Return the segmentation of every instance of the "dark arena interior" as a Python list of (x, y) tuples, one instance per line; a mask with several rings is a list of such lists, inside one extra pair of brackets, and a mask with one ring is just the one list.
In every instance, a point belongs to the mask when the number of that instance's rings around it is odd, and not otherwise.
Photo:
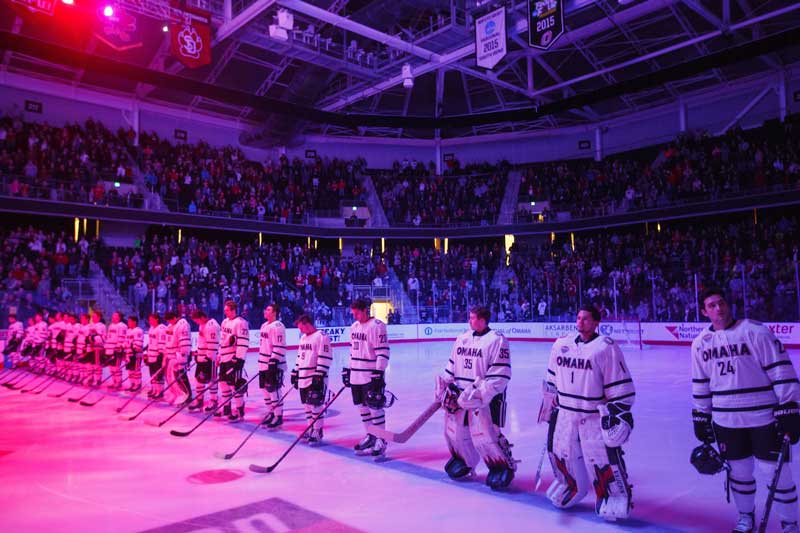
[(800, 531), (792, 449), (800, 438), (800, 208), (800, 1), (743, 0), (0, 0), (0, 343), (0, 528), (5, 532), (358, 532), (461, 531), (791, 533)]

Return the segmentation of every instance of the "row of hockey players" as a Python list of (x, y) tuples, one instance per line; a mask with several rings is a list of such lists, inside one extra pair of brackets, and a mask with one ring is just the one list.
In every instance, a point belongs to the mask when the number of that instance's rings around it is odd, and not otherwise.
[[(735, 320), (721, 291), (711, 290), (704, 292), (702, 314), (712, 322), (692, 343), (693, 422), (696, 436), (704, 443), (693, 451), (692, 464), (702, 473), (716, 473), (727, 464), (728, 485), (741, 516), (733, 532), (746, 533), (754, 529), (756, 488), (753, 472), (755, 464), (771, 473), (785, 436), (794, 444), (800, 439), (799, 382), (787, 351), (767, 327), (753, 320)], [(634, 384), (621, 350), (611, 337), (597, 333), (601, 315), (594, 307), (580, 307), (576, 320), (577, 333), (560, 337), (552, 347), (545, 377), (539, 421), (548, 424), (547, 451), (555, 478), (546, 494), (556, 508), (568, 508), (578, 503), (594, 487), (596, 513), (609, 520), (628, 517), (632, 507), (632, 495), (622, 449), (633, 429)], [(503, 434), (507, 387), (512, 375), (508, 339), (489, 327), (489, 309), (477, 306), (470, 311), (469, 330), (456, 339), (444, 371), (436, 380), (435, 395), (445, 409), (445, 436), (451, 455), (444, 469), (452, 479), (469, 478), (482, 458), (489, 470), (485, 483), (496, 490), (509, 486), (517, 469), (510, 442)], [(143, 356), (151, 375), (151, 396), (161, 395), (164, 381), (175, 384), (172, 403), (190, 402), (190, 410), (203, 409), (206, 393), (211, 397), (206, 412), (218, 409), (217, 381), (227, 407), (221, 414), (236, 422), (243, 416), (245, 381), (242, 375), (248, 344), (248, 325), (237, 313), (235, 302), (225, 302), (225, 321), (220, 325), (199, 311), (191, 317), (201, 328), (195, 360), (196, 395), (194, 399), (186, 376), (190, 354), (188, 322), (167, 313), (167, 325), (150, 315), (150, 342)], [(355, 300), (351, 305), (353, 317), (349, 363), (342, 372), (343, 384), (351, 388), (353, 403), (358, 407), (366, 434), (355, 446), (356, 454), (384, 455), (387, 442), (379, 436), (385, 425), (385, 407), (392, 402), (384, 381), (390, 353), (386, 325), (369, 314), (369, 301)], [(296, 323), (302, 335), (290, 383), (298, 389), (308, 419), (317, 418), (307, 440), (313, 443), (322, 438), (322, 409), (333, 359), (329, 337), (304, 315)], [(93, 315), (91, 325), (84, 314), (79, 328), (51, 324), (47, 347), (58, 351), (85, 341), (86, 349), (73, 351), (85, 380), (94, 377), (100, 353), (121, 353), (128, 365), (132, 388), (141, 387), (137, 350), (141, 350), (141, 330), (131, 318), (121, 347), (108, 348), (110, 335), (103, 336), (99, 315)], [(264, 425), (278, 429), (283, 422), (284, 375), (286, 371), (286, 332), (276, 304), (266, 307), (259, 342), (258, 376), (267, 410)], [(788, 463), (781, 471), (775, 491), (774, 506), (785, 533), (797, 531), (797, 494)], [(25, 338), (13, 324), (9, 335), (19, 349)], [(71, 355), (59, 353), (54, 364), (67, 363)], [(82, 362), (93, 347), (95, 361)], [(111, 326), (122, 321), (115, 312)], [(74, 322), (74, 317), (64, 315), (65, 323)]]

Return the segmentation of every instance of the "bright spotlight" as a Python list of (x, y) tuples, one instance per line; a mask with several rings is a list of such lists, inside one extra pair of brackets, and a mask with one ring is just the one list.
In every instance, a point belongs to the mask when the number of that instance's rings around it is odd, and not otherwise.
[(162, 27), (162, 32), (166, 33), (169, 32), (169, 28), (167, 24), (164, 24)]
[(62, 3), (66, 5), (72, 5), (74, 4), (74, 0), (62, 0)]
[(111, 18), (114, 14), (114, 8), (110, 5), (106, 5), (103, 9), (103, 16)]

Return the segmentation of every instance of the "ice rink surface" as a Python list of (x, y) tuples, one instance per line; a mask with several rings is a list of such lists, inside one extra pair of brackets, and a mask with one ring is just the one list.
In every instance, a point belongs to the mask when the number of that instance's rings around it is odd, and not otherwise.
[[(554, 509), (543, 494), (553, 477), (545, 460), (543, 484), (534, 492), (534, 475), (546, 435), (546, 425), (535, 425), (549, 344), (511, 342), (513, 377), (510, 384), (508, 421), (504, 432), (514, 445), (514, 456), (522, 461), (514, 481), (507, 493), (492, 492), (483, 482), (486, 470), (482, 464), (473, 481), (451, 482), (442, 469), (449, 457), (443, 436), (443, 414), (437, 413), (407, 444), (390, 444), (385, 462), (355, 456), (351, 448), (364, 434), (348, 390), (334, 403), (326, 420), (324, 445), (314, 449), (301, 443), (272, 474), (256, 474), (248, 470), (250, 463), (272, 464), (306, 425), (296, 391), (286, 398), (286, 421), (281, 431), (260, 430), (231, 461), (215, 458), (215, 452), (231, 452), (263, 416), (263, 395), (253, 382), (247, 402), (246, 422), (233, 425), (216, 418), (185, 439), (169, 435), (170, 429), (189, 429), (200, 416), (182, 413), (159, 429), (142, 422), (163, 420), (173, 409), (163, 404), (150, 408), (135, 421), (121, 420), (115, 410), (125, 397), (109, 396), (91, 408), (66, 401), (83, 393), (79, 388), (58, 399), (46, 396), (67, 387), (59, 382), (37, 396), (0, 388), (0, 532), (139, 532), (267, 532), (271, 531), (472, 532), (558, 531), (729, 532), (738, 515), (733, 505), (725, 503), (724, 476), (699, 476), (688, 462), (690, 451), (697, 445), (691, 425), (690, 363), (688, 346), (624, 350), (637, 390), (634, 433), (625, 448), (635, 506), (630, 520), (608, 524), (594, 515), (593, 493), (571, 511)], [(400, 399), (387, 413), (387, 429), (400, 431), (432, 402), (434, 375), (443, 370), (452, 343), (393, 344), (387, 387)], [(337, 348), (330, 389), (340, 388), (340, 369), (347, 356), (347, 348)], [(757, 515), (763, 506), (767, 480), (758, 472)], [(137, 399), (124, 410), (131, 415), (144, 405)], [(247, 369), (254, 376), (255, 356), (250, 354)], [(778, 531), (776, 517), (769, 531)], [(796, 365), (799, 353), (791, 353)]]

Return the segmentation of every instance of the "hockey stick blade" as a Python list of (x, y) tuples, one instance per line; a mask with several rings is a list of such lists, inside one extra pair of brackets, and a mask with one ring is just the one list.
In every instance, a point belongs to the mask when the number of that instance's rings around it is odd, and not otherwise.
[(435, 401), (428, 406), (405, 430), (399, 433), (395, 433), (382, 428), (376, 427), (372, 429), (372, 433), (376, 436), (384, 439), (390, 442), (397, 443), (405, 443), (436, 413), (441, 406), (440, 401)]
[(249, 470), (256, 473), (270, 473), (274, 470), (274, 466), (265, 467), (260, 465), (254, 464), (250, 464), (249, 466)]
[(230, 453), (216, 452), (213, 453), (214, 457), (220, 459), (227, 460), (231, 460), (229, 459), (233, 458), (234, 454)]
[(104, 394), (103, 396), (101, 396), (96, 400), (92, 402), (88, 402), (84, 400), (80, 402), (80, 405), (90, 407), (96, 405), (106, 397)]
[(191, 432), (192, 431), (186, 431), (172, 430), (171, 429), (170, 434), (177, 437), (184, 437), (188, 436)]

